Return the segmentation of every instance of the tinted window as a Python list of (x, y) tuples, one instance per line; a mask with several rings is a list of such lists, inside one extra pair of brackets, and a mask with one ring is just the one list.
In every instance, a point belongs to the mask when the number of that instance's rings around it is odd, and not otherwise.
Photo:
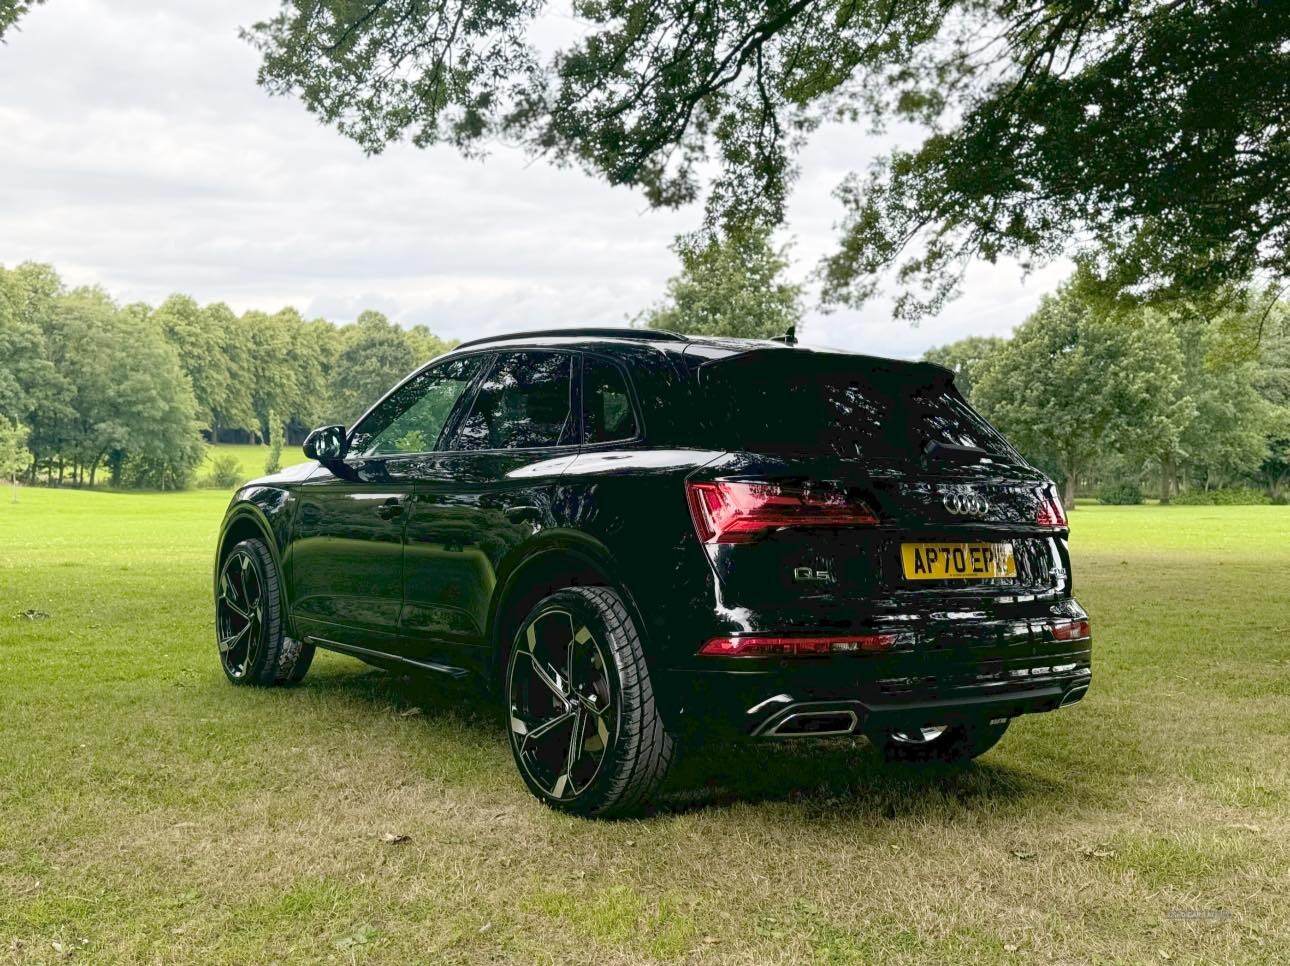
[(573, 441), (570, 394), (572, 357), (562, 353), (517, 352), (501, 354), (480, 384), (469, 414), (458, 427), (451, 448), (464, 450), (545, 447)]
[(935, 442), (979, 448), (995, 459), (1017, 460), (1014, 450), (959, 394), (943, 376), (920, 366), (881, 363), (875, 360), (838, 358), (786, 358), (776, 353), (759, 353), (710, 364), (700, 369), (701, 414), (695, 429), (705, 445), (758, 452), (921, 459), (928, 445)]
[(583, 387), (584, 427), (585, 443), (596, 443), (630, 439), (637, 435), (636, 422), (623, 372), (611, 362), (587, 355), (584, 359)]
[(478, 372), (485, 356), (467, 356), (437, 365), (419, 374), (398, 389), (378, 406), (356, 429), (351, 439), (350, 449), (352, 453), (368, 457), (432, 451), (436, 447), (440, 435), (457, 401)]

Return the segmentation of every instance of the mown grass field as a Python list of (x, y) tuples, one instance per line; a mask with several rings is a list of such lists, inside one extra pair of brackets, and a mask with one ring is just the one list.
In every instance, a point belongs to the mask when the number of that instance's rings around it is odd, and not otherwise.
[(659, 815), (609, 825), (556, 816), (528, 797), (513, 770), (501, 716), (469, 689), (397, 678), (324, 654), (301, 687), (262, 693), (228, 687), (218, 669), (211, 630), (210, 570), (213, 535), (228, 495), (214, 492), (144, 495), (23, 490), (20, 504), (0, 503), (0, 959), (240, 963), (276, 961), (624, 963), (1227, 961), (1288, 962), (1290, 950), (1290, 507), (1081, 507), (1073, 516), (1078, 595), (1094, 616), (1096, 672), (1091, 696), (1075, 708), (1018, 722), (998, 748), (961, 773), (914, 773), (881, 768), (861, 741), (710, 751), (687, 761)]

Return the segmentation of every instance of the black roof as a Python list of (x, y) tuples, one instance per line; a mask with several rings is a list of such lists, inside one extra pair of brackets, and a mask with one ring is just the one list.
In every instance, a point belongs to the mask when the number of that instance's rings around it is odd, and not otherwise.
[(460, 343), (457, 348), (473, 346), (495, 342), (544, 338), (606, 338), (658, 342), (678, 342), (685, 343), (691, 341), (691, 337), (682, 334), (653, 329), (639, 329), (624, 327), (594, 326), (546, 329), (489, 336)]
[(782, 341), (719, 336), (689, 335), (661, 330), (620, 326), (575, 326), (496, 335), (470, 340), (459, 344), (454, 350), (487, 345), (552, 340), (575, 342), (580, 340), (597, 341), (607, 340), (620, 343), (645, 343), (684, 356), (689, 366), (765, 351), (799, 353), (817, 357), (845, 356), (870, 362), (937, 371), (952, 377), (953, 373), (936, 364), (884, 358), (834, 349), (815, 348), (799, 345), (787, 345)]

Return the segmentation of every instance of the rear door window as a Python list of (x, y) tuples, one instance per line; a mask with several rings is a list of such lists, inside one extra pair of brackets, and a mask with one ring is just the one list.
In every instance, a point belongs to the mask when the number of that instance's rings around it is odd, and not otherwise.
[(469, 412), (457, 428), (450, 448), (457, 450), (492, 450), (549, 447), (576, 442), (576, 430), (572, 413), (572, 375), (574, 358), (571, 354), (554, 352), (505, 352), (498, 355), (491, 369), (481, 380)]
[(629, 440), (638, 435), (638, 427), (625, 374), (617, 365), (605, 359), (589, 355), (584, 357), (583, 380), (582, 384), (584, 441), (589, 444)]

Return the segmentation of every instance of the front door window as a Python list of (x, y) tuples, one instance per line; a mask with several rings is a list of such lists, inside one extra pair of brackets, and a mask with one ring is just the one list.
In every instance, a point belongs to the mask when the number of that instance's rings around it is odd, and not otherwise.
[(451, 360), (429, 368), (402, 385), (361, 421), (350, 439), (350, 453), (355, 456), (372, 458), (430, 452), (434, 450), (457, 401), (478, 373), (485, 356), (473, 355)]

